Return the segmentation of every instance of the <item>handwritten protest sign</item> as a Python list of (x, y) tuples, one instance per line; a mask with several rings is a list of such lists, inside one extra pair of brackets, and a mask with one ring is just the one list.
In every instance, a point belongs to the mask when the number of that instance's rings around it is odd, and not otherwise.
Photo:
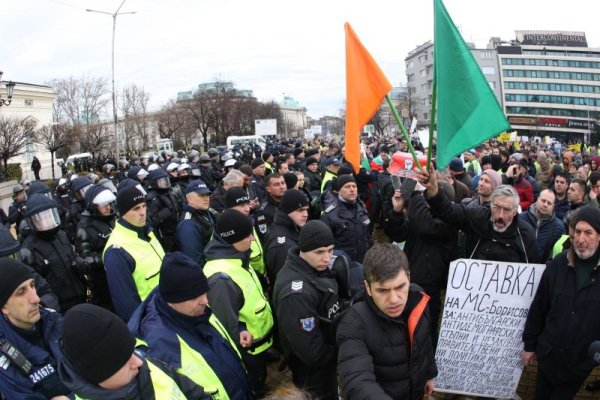
[(436, 356), (439, 373), (435, 383), (436, 391), (486, 396), (497, 398), (514, 398), (522, 370), (521, 358), (522, 344), (522, 334), (531, 303), (546, 265), (489, 261), (468, 259), (460, 259), (451, 263)]

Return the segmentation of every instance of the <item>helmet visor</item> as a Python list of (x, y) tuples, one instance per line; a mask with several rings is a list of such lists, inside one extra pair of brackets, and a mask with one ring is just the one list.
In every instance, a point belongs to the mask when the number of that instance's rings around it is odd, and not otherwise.
[(170, 179), (167, 177), (160, 177), (162, 178), (158, 178), (155, 182), (155, 186), (160, 189), (166, 189), (171, 187)]
[(93, 203), (98, 206), (102, 207), (115, 201), (116, 199), (115, 195), (109, 190), (103, 190), (93, 199)]
[(57, 208), (54, 207), (35, 214), (30, 217), (30, 221), (32, 228), (36, 231), (41, 232), (53, 229), (60, 225), (60, 217)]

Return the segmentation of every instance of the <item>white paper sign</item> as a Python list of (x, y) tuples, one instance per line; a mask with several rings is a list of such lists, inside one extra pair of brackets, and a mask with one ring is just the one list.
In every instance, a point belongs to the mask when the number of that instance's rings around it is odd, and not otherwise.
[(435, 381), (436, 391), (510, 399), (514, 398), (522, 372), (521, 353), (523, 348), (522, 334), (531, 303), (546, 265), (538, 264), (514, 263), (467, 259), (460, 259), (451, 263), (436, 356), (439, 373)]

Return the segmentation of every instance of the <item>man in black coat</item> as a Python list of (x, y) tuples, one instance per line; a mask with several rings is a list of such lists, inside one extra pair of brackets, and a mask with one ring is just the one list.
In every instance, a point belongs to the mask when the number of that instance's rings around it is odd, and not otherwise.
[(554, 258), (547, 266), (543, 274), (528, 315), (523, 334), (524, 349), (521, 360), (526, 368), (536, 356), (538, 360), (536, 383), (535, 400), (548, 399), (573, 399), (580, 387), (597, 363), (588, 354), (588, 349), (591, 343), (600, 339), (600, 281), (596, 276), (600, 258), (600, 210), (593, 206), (586, 206), (579, 209), (575, 217), (575, 227), (572, 247)]
[(267, 232), (265, 244), (265, 261), (267, 273), (270, 282), (274, 282), (278, 272), (280, 271), (286, 261), (288, 255), (288, 251), (297, 245), (300, 230), (306, 223), (308, 219), (308, 201), (305, 195), (301, 192), (295, 189), (289, 189), (284, 194), (275, 215), (274, 221)]
[(540, 260), (534, 230), (529, 224), (517, 217), (517, 212), (520, 200), (516, 190), (508, 185), (499, 185), (492, 193), (489, 208), (484, 206), (468, 207), (463, 204), (453, 204), (443, 195), (439, 192), (437, 180), (435, 171), (415, 170), (416, 177), (421, 184), (426, 186), (427, 190), (425, 194), (433, 215), (452, 226), (462, 230), (467, 234), (466, 253), (469, 258), (498, 261), (536, 263)]
[(429, 298), (418, 286), (410, 284), (410, 277), (407, 258), (395, 244), (375, 244), (366, 254), (364, 260), (365, 286), (367, 294), (364, 300), (353, 305), (342, 318), (337, 329), (338, 357), (338, 370), (343, 397), (351, 400), (422, 399), (433, 392), (434, 386), (433, 379), (437, 376), (437, 372), (429, 328), (429, 311), (427, 305)]
[(299, 246), (290, 251), (286, 262), (277, 276), (273, 293), (273, 304), (277, 317), (282, 350), (292, 371), (294, 384), (310, 393), (315, 398), (327, 400), (337, 399), (336, 359), (337, 351), (335, 340), (335, 320), (341, 310), (338, 292), (338, 285), (334, 275), (328, 267), (333, 253), (334, 238), (330, 229), (320, 221), (310, 221), (303, 226), (299, 238)]

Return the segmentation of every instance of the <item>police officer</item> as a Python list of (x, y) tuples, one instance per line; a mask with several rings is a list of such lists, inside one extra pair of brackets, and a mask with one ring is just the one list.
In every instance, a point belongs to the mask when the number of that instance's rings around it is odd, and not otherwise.
[(90, 179), (86, 177), (77, 177), (71, 182), (70, 189), (71, 204), (66, 217), (65, 231), (73, 244), (75, 240), (77, 227), (81, 218), (81, 215), (85, 208), (85, 201), (84, 199), (86, 190), (93, 184)]
[(79, 254), (89, 264), (88, 283), (91, 293), (91, 302), (108, 309), (112, 310), (112, 304), (102, 258), (102, 253), (108, 239), (115, 225), (116, 216), (114, 210), (116, 197), (108, 188), (98, 185), (93, 185), (85, 194), (86, 208), (77, 227), (76, 247)]
[(175, 242), (175, 233), (181, 208), (181, 204), (171, 190), (172, 184), (167, 173), (161, 169), (156, 169), (149, 174), (147, 180), (149, 189), (147, 198), (149, 222), (152, 227), (156, 230), (157, 237), (166, 251), (173, 251)]
[(269, 281), (274, 283), (278, 272), (281, 270), (287, 258), (289, 249), (297, 246), (300, 230), (308, 220), (308, 208), (309, 204), (305, 195), (301, 192), (295, 189), (289, 189), (284, 194), (275, 215), (274, 221), (267, 233), (265, 244), (265, 260)]
[(134, 313), (128, 324), (132, 334), (144, 341), (148, 347), (147, 354), (155, 357), (172, 366), (201, 386), (216, 400), (225, 399), (247, 400), (253, 397), (246, 371), (242, 363), (236, 342), (230, 336), (208, 305), (208, 283), (200, 265), (182, 252), (174, 252), (166, 255), (162, 263), (159, 285)]
[(198, 399), (207, 400), (211, 399), (200, 386), (196, 385), (188, 378), (178, 373), (171, 367), (157, 360), (143, 356), (134, 349), (136, 342), (123, 321), (109, 311), (91, 304), (83, 304), (76, 307), (65, 316), (62, 331), (62, 341), (59, 371), (63, 381), (78, 397), (92, 400), (115, 399), (142, 399), (146, 400), (179, 399)]
[(323, 176), (321, 183), (321, 189), (320, 187), (321, 192), (325, 191), (331, 185), (331, 181), (337, 178), (339, 171), (341, 167), (341, 161), (337, 158), (333, 157), (326, 161), (326, 170)]
[(211, 239), (216, 221), (216, 212), (209, 207), (210, 197), (211, 191), (202, 180), (193, 180), (187, 185), (186, 192), (186, 197), (187, 203), (183, 205), (182, 217), (177, 226), (175, 235), (177, 248), (202, 266), (205, 264), (204, 251), (205, 247)]
[(25, 217), (25, 207), (27, 198), (24, 187), (21, 185), (16, 185), (12, 187), (13, 193), (13, 197), (12, 195), (13, 203), (9, 206), (8, 217), (8, 221), (10, 225), (14, 224), (17, 230), (20, 225), (21, 221), (23, 221)]
[(255, 214), (257, 228), (259, 237), (262, 243), (265, 243), (264, 238), (269, 227), (273, 222), (277, 208), (287, 188), (284, 177), (275, 172), (266, 177), (265, 181), (266, 189), (266, 195)]
[(199, 160), (199, 167), (201, 176), (201, 180), (205, 182), (211, 191), (213, 191), (217, 188), (217, 183), (214, 177), (211, 160), (210, 156), (206, 153), (201, 153)]
[(3, 318), (0, 318), (0, 335), (3, 345), (0, 354), (2, 373), (0, 373), (0, 392), (9, 399), (57, 399), (65, 400), (71, 398), (71, 391), (62, 383), (57, 371), (57, 361), (60, 357), (59, 342), (62, 319), (60, 313), (40, 307), (40, 299), (36, 291), (34, 276), (30, 268), (17, 260), (6, 258), (0, 258), (0, 269), (2, 276), (0, 280), (0, 305)]
[(28, 224), (32, 231), (30, 235), (26, 238), (20, 251), (21, 260), (26, 264), (32, 267), (43, 277), (47, 280), (53, 291), (58, 297), (61, 310), (65, 311), (77, 304), (85, 301), (86, 294), (83, 275), (89, 268), (86, 262), (74, 252), (65, 232), (60, 229), (60, 219), (56, 203), (45, 195), (37, 193), (28, 199), (26, 216)]
[(369, 227), (370, 221), (368, 217), (367, 212), (362, 202), (358, 199), (358, 195), (356, 182), (352, 175), (346, 174), (339, 177), (335, 183), (338, 194), (338, 197), (333, 199), (333, 203), (327, 207), (321, 217), (321, 221), (328, 225), (332, 231), (335, 238), (336, 250), (342, 250), (348, 254), (352, 260), (361, 263), (366, 252), (371, 245), (371, 236), (369, 232)]
[(225, 210), (218, 220), (215, 229), (215, 234), (206, 249), (207, 262), (204, 267), (204, 271), (209, 280), (209, 301), (213, 310), (232, 338), (239, 338), (239, 348), (248, 371), (254, 393), (260, 398), (266, 393), (266, 352), (272, 345), (273, 315), (258, 278), (253, 268), (249, 264), (250, 245), (253, 240), (252, 226), (247, 217), (235, 210)]
[(55, 200), (59, 206), (64, 211), (65, 215), (69, 210), (71, 201), (70, 200), (68, 190), (69, 192), (69, 181), (65, 177), (58, 179), (55, 190), (54, 195)]
[(158, 284), (158, 276), (162, 260), (164, 256), (164, 250), (146, 222), (146, 199), (144, 193), (136, 186), (126, 186), (117, 193), (117, 206), (120, 217), (115, 226), (104, 248), (103, 259), (112, 302), (116, 312), (123, 320), (127, 321), (133, 312)]
[(334, 246), (334, 238), (330, 229), (322, 221), (310, 221), (303, 226), (299, 238), (299, 246), (290, 251), (286, 262), (277, 276), (273, 294), (273, 304), (277, 317), (282, 349), (293, 375), (293, 381), (297, 386), (310, 392), (316, 399), (338, 399), (336, 372), (337, 350), (335, 339), (334, 321), (340, 312), (340, 303), (338, 295), (338, 284), (329, 266)]

